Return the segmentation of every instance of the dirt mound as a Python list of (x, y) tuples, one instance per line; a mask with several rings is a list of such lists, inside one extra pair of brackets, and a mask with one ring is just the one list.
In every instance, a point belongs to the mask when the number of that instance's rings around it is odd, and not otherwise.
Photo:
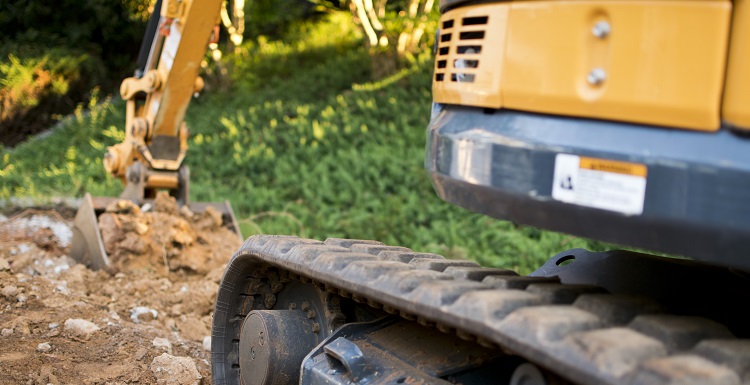
[[(27, 211), (9, 218), (0, 216), (0, 384), (164, 384), (164, 374), (177, 367), (184, 369), (186, 374), (174, 378), (176, 384), (210, 384), (210, 332), (214, 298), (226, 263), (241, 243), (235, 234), (220, 225), (221, 216), (210, 210), (198, 215), (186, 209), (179, 210), (173, 200), (162, 195), (150, 209), (119, 202), (100, 216), (100, 225), (114, 270), (110, 272), (92, 271), (70, 259), (71, 223), (55, 212)], [(188, 370), (194, 364), (197, 374)]]

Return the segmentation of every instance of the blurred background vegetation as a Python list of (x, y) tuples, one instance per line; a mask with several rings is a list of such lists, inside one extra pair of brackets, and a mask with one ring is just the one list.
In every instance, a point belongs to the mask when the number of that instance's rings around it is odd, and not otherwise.
[[(431, 48), (437, 22), (437, 5), (428, 0), (355, 0), (338, 2), (293, 0), (247, 0), (241, 11), (228, 7), (235, 22), (243, 22), (245, 40), (225, 39), (218, 46), (224, 53), (221, 62), (205, 61), (206, 91), (190, 105), (186, 119), (192, 133), (187, 161), (191, 169), (192, 201), (231, 201), (246, 237), (256, 233), (293, 234), (311, 238), (342, 237), (374, 239), (457, 258), (472, 258), (487, 266), (501, 266), (527, 273), (556, 253), (576, 246), (600, 251), (609, 245), (487, 218), (450, 205), (437, 198), (423, 169), (425, 130), (430, 116)], [(151, 0), (89, 1), (60, 0), (49, 5), (21, 0), (9, 0), (0, 5), (0, 86), (2, 142), (0, 153), (0, 198), (98, 195), (115, 196), (123, 190), (120, 182), (104, 174), (101, 157), (106, 147), (123, 140), (124, 103), (117, 98), (116, 88), (123, 77), (131, 76)], [(44, 136), (29, 136), (57, 122), (56, 128)]]

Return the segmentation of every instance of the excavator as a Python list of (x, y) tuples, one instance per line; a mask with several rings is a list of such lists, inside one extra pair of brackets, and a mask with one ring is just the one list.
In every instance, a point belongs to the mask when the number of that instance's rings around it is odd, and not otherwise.
[[(287, 236), (257, 235), (248, 238), (228, 263), (217, 294), (211, 340), (213, 385), (432, 384), (509, 384), (513, 385), (602, 384), (750, 384), (750, 317), (744, 307), (750, 300), (750, 4), (746, 0), (634, 1), (610, 0), (548, 1), (440, 0), (439, 30), (436, 34), (432, 116), (426, 131), (426, 169), (440, 198), (469, 210), (518, 223), (653, 251), (658, 255), (622, 250), (595, 252), (579, 249), (561, 251), (528, 276), (374, 241), (331, 238), (321, 241)], [(177, 15), (162, 6), (157, 25), (172, 32), (162, 48), (159, 69), (175, 51), (172, 69), (194, 82), (196, 67), (177, 67), (180, 49), (203, 50), (219, 8), (218, 2), (182, 0)], [(169, 125), (170, 134), (154, 127), (163, 113), (152, 113), (146, 107), (146, 124), (132, 118), (132, 163), (107, 160), (110, 169), (142, 167), (158, 181), (162, 172), (180, 170), (151, 162), (146, 149), (160, 154), (159, 135), (168, 135), (172, 157), (179, 159), (184, 143), (177, 123)], [(176, 102), (165, 89), (168, 78), (151, 81), (147, 71), (135, 83), (152, 99), (161, 93), (159, 109)], [(125, 178), (143, 187), (163, 187), (147, 179)], [(191, 82), (185, 95), (196, 89)]]
[(194, 213), (202, 213), (210, 207), (221, 215), (223, 224), (241, 238), (239, 227), (229, 202), (189, 202), (190, 172), (184, 161), (188, 147), (188, 130), (184, 117), (192, 97), (202, 90), (204, 83), (199, 74), (201, 62), (210, 43), (218, 41), (221, 1), (208, 1), (157, 0), (139, 51), (135, 76), (125, 79), (120, 85), (120, 95), (126, 103), (125, 139), (121, 143), (108, 147), (103, 159), (103, 165), (109, 174), (121, 180), (125, 187), (119, 198), (107, 197), (96, 197), (86, 194), (74, 220), (71, 257), (92, 268), (109, 270), (112, 266), (98, 224), (98, 216), (122, 200), (127, 200), (139, 205), (152, 204), (158, 191), (166, 191), (175, 198), (180, 206), (187, 206)]

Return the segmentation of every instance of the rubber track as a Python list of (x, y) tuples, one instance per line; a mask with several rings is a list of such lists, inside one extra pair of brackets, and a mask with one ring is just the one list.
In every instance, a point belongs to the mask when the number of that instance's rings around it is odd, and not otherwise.
[[(323, 242), (292, 237), (255, 236), (248, 239), (229, 264), (225, 279), (235, 265), (248, 263), (247, 259), (261, 260), (317, 282), (327, 289), (383, 309), (466, 338), (475, 338), (484, 345), (495, 344), (550, 370), (575, 383), (595, 385), (606, 384), (704, 384), (721, 385), (750, 384), (750, 340), (736, 339), (724, 326), (704, 318), (680, 316), (662, 313), (659, 305), (648, 300), (608, 294), (598, 287), (560, 284), (556, 278), (521, 277), (509, 270), (482, 268), (470, 261), (447, 260), (436, 254), (415, 253), (407, 248), (388, 246), (372, 241), (329, 239)], [(234, 286), (236, 282), (222, 282), (222, 286)]]

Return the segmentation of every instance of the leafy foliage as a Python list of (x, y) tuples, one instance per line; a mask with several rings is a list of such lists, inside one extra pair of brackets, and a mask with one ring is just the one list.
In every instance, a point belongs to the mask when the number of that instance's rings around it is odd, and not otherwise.
[[(15, 43), (15, 48), (62, 47), (79, 50), (96, 57), (104, 58), (117, 80), (122, 76), (138, 49), (145, 25), (151, 0), (89, 0), (84, 2), (72, 0), (61, 0), (53, 2), (43, 2), (20, 0), (8, 0), (0, 3), (0, 41), (4, 47), (11, 42)], [(9, 50), (2, 48), (2, 56), (7, 56)]]
[(0, 1), (0, 106), (0, 142), (6, 145), (14, 145), (28, 136), (45, 129), (53, 123), (56, 115), (71, 113), (78, 103), (85, 102), (89, 98), (94, 87), (112, 91), (122, 78), (131, 73), (135, 55), (138, 50), (151, 0), (123, 0), (114, 2), (103, 0), (76, 1), (66, 0), (51, 2), (31, 2), (23, 0)]
[(349, 0), (341, 2), (348, 5), (356, 22), (361, 28), (371, 52), (373, 78), (378, 79), (392, 75), (399, 70), (413, 64), (415, 56), (429, 48), (432, 44), (432, 38), (437, 28), (438, 13), (433, 0)]
[(0, 60), (0, 139), (5, 145), (13, 145), (25, 139), (28, 134), (38, 132), (47, 128), (52, 124), (55, 114), (67, 113), (75, 108), (77, 101), (85, 98), (101, 79), (99, 70), (101, 62), (85, 53), (56, 48), (42, 52), (34, 53), (27, 50), (22, 58), (10, 53), (5, 60)]
[(273, 39), (280, 38), (291, 28), (300, 21), (312, 16), (315, 12), (312, 3), (307, 0), (248, 0), (245, 2), (246, 28), (246, 34), (250, 39), (254, 39), (260, 36), (265, 36)]

